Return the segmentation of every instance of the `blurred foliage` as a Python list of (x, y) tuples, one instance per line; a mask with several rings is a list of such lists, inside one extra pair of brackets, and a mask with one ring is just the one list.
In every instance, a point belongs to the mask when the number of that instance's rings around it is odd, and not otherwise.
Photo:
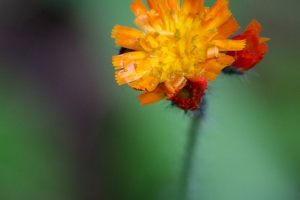
[[(0, 2), (1, 17), (0, 24), (0, 93), (0, 199), (9, 200), (22, 199), (131, 199), (157, 200), (177, 198), (183, 158), (191, 119), (181, 111), (171, 107), (166, 101), (153, 105), (141, 107), (136, 97), (140, 93), (125, 86), (118, 86), (114, 79), (114, 70), (111, 64), (111, 56), (117, 54), (118, 50), (110, 36), (111, 29), (117, 24), (133, 27), (133, 15), (128, 7), (132, 0), (92, 0), (62, 1), (54, 0), (40, 1), (34, 0), (28, 1), (13, 0)], [(299, 62), (297, 54), (297, 34), (300, 28), (297, 8), (298, 2), (266, 0), (242, 1), (230, 0), (230, 9), (243, 30), (254, 17), (263, 25), (261, 36), (272, 38), (268, 41), (269, 51), (262, 62), (243, 77), (220, 75), (215, 82), (211, 84), (208, 93), (208, 112), (202, 124), (193, 170), (192, 185), (190, 191), (192, 199), (227, 200), (263, 200), (299, 199), (300, 173), (299, 95), (296, 88), (300, 81), (297, 67)], [(211, 6), (214, 1), (205, 1), (206, 5)]]

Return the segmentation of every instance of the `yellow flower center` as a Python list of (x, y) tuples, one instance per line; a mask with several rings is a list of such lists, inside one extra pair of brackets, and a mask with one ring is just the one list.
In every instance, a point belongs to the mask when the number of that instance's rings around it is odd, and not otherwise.
[[(189, 78), (189, 77), (200, 76), (204, 73), (205, 69), (201, 68), (202, 67), (195, 68), (195, 64), (205, 62), (206, 59), (214, 57), (217, 58), (219, 53), (216, 45), (210, 41), (217, 33), (215, 28), (207, 31), (202, 27), (201, 22), (204, 20), (198, 17), (192, 20), (188, 20), (184, 23), (180, 23), (182, 27), (178, 27), (173, 31), (165, 31), (149, 33), (143, 38), (140, 39), (139, 43), (143, 49), (147, 52), (147, 60), (149, 63), (148, 67), (152, 68), (152, 72), (153, 76), (160, 76), (160, 83), (172, 77), (172, 76), (177, 75), (183, 76)], [(143, 66), (141, 70), (146, 70)]]

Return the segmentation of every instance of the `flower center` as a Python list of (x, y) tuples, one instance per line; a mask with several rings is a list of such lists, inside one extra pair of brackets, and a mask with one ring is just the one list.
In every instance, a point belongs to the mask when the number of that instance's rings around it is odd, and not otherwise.
[(166, 31), (158, 33), (148, 33), (145, 38), (140, 40), (140, 44), (146, 51), (148, 55), (147, 57), (152, 69), (152, 74), (155, 76), (160, 76), (160, 83), (174, 75), (180, 74), (179, 75), (187, 77), (199, 76), (204, 72), (200, 69), (195, 70), (195, 64), (205, 62), (209, 51), (219, 52), (215, 50), (215, 48), (211, 50), (208, 46), (209, 41), (205, 37), (193, 32), (192, 30), (190, 34), (187, 30), (184, 35), (179, 29), (176, 29), (175, 32), (168, 32)]

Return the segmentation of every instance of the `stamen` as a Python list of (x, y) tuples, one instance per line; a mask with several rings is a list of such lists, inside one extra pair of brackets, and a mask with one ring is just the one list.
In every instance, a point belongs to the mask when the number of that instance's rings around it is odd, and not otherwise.
[(198, 35), (197, 33), (194, 37), (193, 35), (191, 42), (194, 43), (196, 39), (198, 36)]
[(194, 51), (198, 48), (197, 47), (196, 45), (193, 45), (193, 49), (189, 52), (194, 55)]
[(179, 30), (177, 28), (174, 34), (174, 36), (177, 42), (178, 41), (181, 39)]

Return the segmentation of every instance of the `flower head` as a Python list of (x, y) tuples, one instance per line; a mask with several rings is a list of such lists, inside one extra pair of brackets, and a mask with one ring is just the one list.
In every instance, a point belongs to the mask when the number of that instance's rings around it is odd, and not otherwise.
[[(243, 49), (245, 45), (245, 40), (231, 40), (225, 39), (239, 29), (239, 27), (228, 8), (228, 4), (227, 0), (219, 0), (210, 8), (203, 6), (204, 0), (183, 0), (181, 7), (179, 0), (147, 0), (150, 9), (147, 9), (141, 0), (134, 0), (130, 7), (137, 18), (133, 21), (142, 30), (116, 25), (112, 31), (112, 37), (115, 38), (116, 45), (133, 50), (133, 51), (111, 57), (114, 66), (117, 71), (115, 76), (118, 84), (127, 84), (137, 90), (146, 91), (139, 96), (142, 105), (154, 103), (165, 98), (171, 100), (177, 104), (185, 99), (192, 99), (199, 104), (204, 91), (207, 87), (207, 81), (213, 81), (218, 75), (224, 67), (231, 65), (234, 61), (234, 57), (221, 52), (235, 51), (239, 51)], [(182, 103), (186, 106), (178, 106), (184, 109), (194, 109), (193, 104)]]
[(235, 58), (235, 62), (231, 64), (233, 68), (236, 69), (241, 72), (251, 69), (253, 67), (259, 62), (263, 59), (264, 55), (267, 51), (267, 46), (265, 42), (270, 39), (263, 37), (259, 37), (259, 33), (260, 33), (262, 27), (261, 26), (256, 20), (253, 20), (248, 26), (244, 32), (232, 38), (234, 40), (238, 40), (245, 39), (246, 41), (246, 45), (244, 49), (240, 51), (232, 51), (227, 53), (227, 55), (231, 55)]

